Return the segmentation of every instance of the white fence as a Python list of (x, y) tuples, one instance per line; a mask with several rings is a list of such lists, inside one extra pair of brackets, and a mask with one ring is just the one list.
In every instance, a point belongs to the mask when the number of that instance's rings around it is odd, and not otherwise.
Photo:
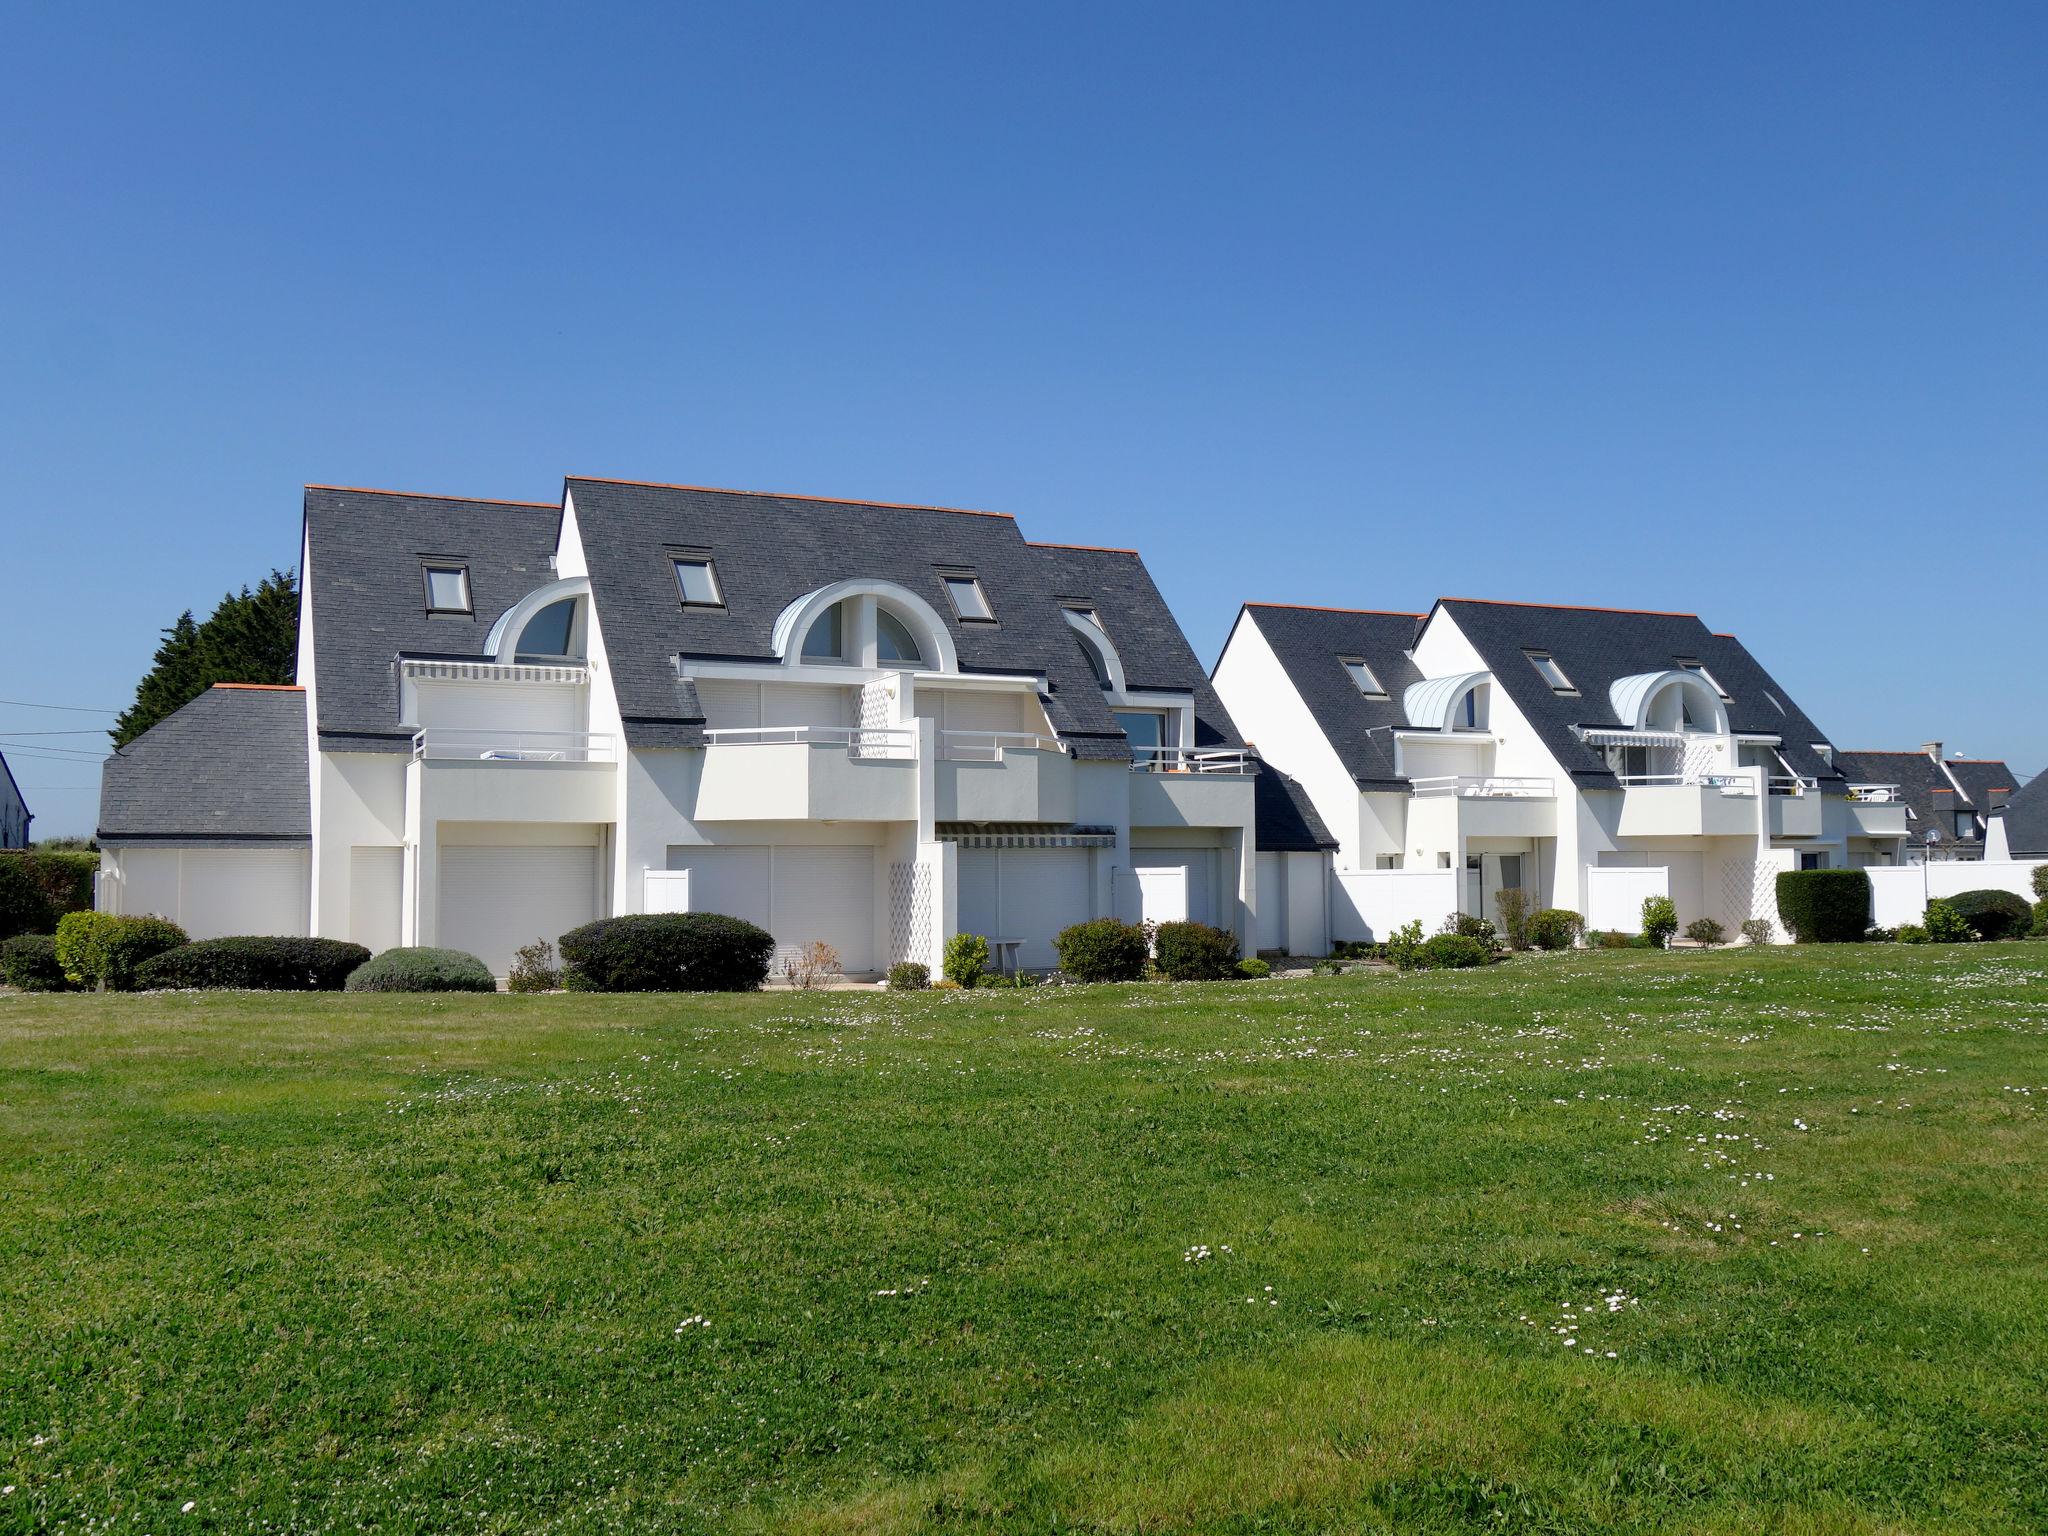
[(1446, 916), (1458, 909), (1458, 871), (1431, 869), (1426, 870), (1336, 871), (1332, 873), (1329, 920), (1333, 941), (1380, 942), (1410, 920), (1422, 921), (1425, 931), (1433, 934)]
[(1905, 866), (1868, 868), (1872, 889), (1872, 925), (1889, 928), (1922, 921), (1928, 901), (1978, 889), (2006, 890), (2033, 901), (2031, 878), (2037, 862), (1944, 861)]
[(1588, 930), (1615, 930), (1632, 933), (1640, 931), (1642, 924), (1642, 904), (1647, 897), (1669, 895), (1669, 870), (1665, 867), (1587, 867), (1587, 923)]

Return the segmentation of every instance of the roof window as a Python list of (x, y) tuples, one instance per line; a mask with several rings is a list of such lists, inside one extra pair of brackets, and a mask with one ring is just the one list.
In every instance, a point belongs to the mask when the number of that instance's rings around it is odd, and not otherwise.
[(1546, 651), (1529, 649), (1523, 652), (1534, 668), (1553, 691), (1560, 694), (1572, 694), (1578, 691), (1551, 654)]
[(994, 623), (995, 616), (977, 577), (971, 573), (953, 572), (941, 572), (941, 578), (957, 617), (964, 622)]
[(686, 606), (705, 607), (724, 607), (724, 600), (713, 562), (709, 556), (678, 556), (672, 560), (681, 602)]
[(1680, 668), (1700, 676), (1724, 701), (1731, 700), (1732, 696), (1697, 658), (1679, 657), (1677, 661)]
[(425, 601), (428, 613), (469, 615), (473, 612), (468, 570), (465, 563), (428, 560), (422, 566)]
[(1386, 699), (1387, 692), (1365, 660), (1358, 657), (1342, 657), (1342, 664), (1362, 696), (1373, 699)]

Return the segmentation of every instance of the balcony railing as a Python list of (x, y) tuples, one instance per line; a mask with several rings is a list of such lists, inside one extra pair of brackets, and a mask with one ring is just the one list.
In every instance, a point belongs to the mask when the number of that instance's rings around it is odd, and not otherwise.
[(413, 754), (416, 759), (512, 762), (586, 763), (616, 761), (615, 738), (609, 733), (431, 728), (414, 733)]
[(1899, 802), (1902, 798), (1901, 786), (1894, 784), (1853, 784), (1848, 787), (1848, 797), (1855, 802), (1888, 804)]
[(913, 729), (894, 727), (849, 727), (805, 724), (782, 726), (713, 728), (703, 731), (708, 745), (716, 747), (754, 745), (798, 744), (846, 747), (851, 758), (907, 761), (916, 758), (916, 734)]
[(1755, 797), (1756, 782), (1748, 776), (1710, 773), (1632, 774), (1617, 774), (1618, 781), (1625, 787), (1642, 787), (1655, 786), (1678, 787), (1689, 786), (1719, 789), (1724, 795)]
[(1801, 796), (1818, 788), (1817, 778), (1792, 774), (1769, 775), (1768, 791), (1771, 795), (1786, 796)]
[(940, 757), (949, 760), (976, 762), (1001, 762), (1006, 751), (1039, 751), (1065, 754), (1065, 744), (1055, 737), (1026, 732), (982, 732), (947, 730), (939, 733)]
[(1132, 767), (1136, 772), (1247, 775), (1254, 771), (1255, 757), (1240, 749), (1201, 749), (1134, 747)]
[(1550, 778), (1504, 776), (1447, 775), (1411, 779), (1411, 789), (1415, 796), (1455, 796), (1461, 798), (1511, 798), (1554, 799), (1554, 783)]

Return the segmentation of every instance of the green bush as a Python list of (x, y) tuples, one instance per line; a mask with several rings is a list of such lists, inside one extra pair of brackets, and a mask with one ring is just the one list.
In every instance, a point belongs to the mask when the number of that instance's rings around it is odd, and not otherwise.
[(1155, 965), (1166, 978), (1173, 981), (1205, 981), (1226, 979), (1234, 975), (1239, 957), (1239, 944), (1233, 933), (1190, 920), (1159, 924), (1154, 937)]
[(95, 878), (101, 863), (98, 852), (39, 848), (0, 856), (0, 861), (17, 861), (37, 884), (58, 914), (93, 909), (95, 902)]
[(507, 978), (507, 990), (512, 993), (529, 994), (555, 991), (562, 987), (562, 971), (554, 945), (545, 938), (539, 938), (516, 949)]
[(56, 959), (56, 942), (54, 936), (46, 934), (23, 934), (0, 943), (0, 981), (24, 991), (51, 992), (71, 990), (72, 986)]
[(167, 920), (151, 916), (125, 916), (94, 912), (71, 912), (58, 919), (55, 952), (63, 971), (77, 986), (122, 991), (135, 989), (138, 971), (146, 960), (190, 942), (182, 929)]
[(1110, 918), (1101, 918), (1069, 926), (1055, 937), (1054, 946), (1062, 973), (1076, 982), (1128, 982), (1142, 979), (1148, 962), (1150, 945), (1144, 927)]
[(1925, 909), (1924, 924), (1928, 942), (1937, 943), (1959, 943), (1973, 941), (1977, 936), (1976, 931), (1956, 908), (1946, 900), (1936, 899), (1930, 901)]
[(1456, 933), (1435, 935), (1421, 946), (1422, 967), (1428, 969), (1451, 969), (1476, 967), (1488, 964), (1495, 952), (1479, 939)]
[(990, 951), (986, 936), (963, 932), (954, 935), (946, 941), (942, 958), (942, 975), (965, 988), (976, 987), (987, 972)]
[(1520, 888), (1508, 887), (1496, 892), (1495, 901), (1502, 934), (1509, 950), (1524, 951), (1531, 947), (1530, 924), (1531, 904), (1528, 893)]
[(1586, 934), (1589, 946), (1606, 950), (1651, 948), (1655, 947), (1647, 937), (1640, 933), (1630, 933), (1617, 930), (1595, 930)]
[(338, 940), (268, 936), (218, 938), (190, 943), (152, 957), (137, 967), (136, 982), (142, 989), (216, 989), (314, 991), (341, 991), (349, 974), (372, 957), (368, 948)]
[(2030, 879), (2031, 887), (2039, 903), (2048, 903), (2048, 862), (2044, 862), (2033, 869)]
[(1583, 917), (1575, 911), (1555, 908), (1538, 911), (1530, 921), (1530, 937), (1536, 947), (1548, 951), (1566, 950), (1574, 947), (1584, 932), (1585, 926)]
[(1865, 871), (1858, 869), (1820, 869), (1779, 872), (1776, 878), (1776, 898), (1781, 920), (1799, 944), (1862, 942), (1868, 928), (1871, 905), (1871, 883)]
[(2008, 891), (1993, 889), (1973, 889), (1948, 898), (1949, 903), (1983, 940), (1999, 940), (2024, 936), (2032, 926), (2033, 912), (2024, 899)]
[(1902, 924), (1895, 931), (1895, 941), (1904, 944), (1924, 944), (1929, 942), (1928, 930), (1924, 926), (1917, 924)]
[(1675, 905), (1668, 896), (1653, 895), (1644, 898), (1641, 909), (1642, 936), (1652, 948), (1666, 948), (1678, 928), (1678, 918)]
[(432, 947), (402, 947), (385, 950), (353, 971), (345, 981), (346, 992), (496, 992), (496, 983), (486, 963), (463, 951)]
[(50, 934), (54, 929), (59, 914), (31, 873), (24, 858), (16, 854), (0, 858), (0, 941), (24, 934)]
[(1420, 968), (1423, 963), (1421, 957), (1424, 940), (1422, 922), (1417, 918), (1396, 929), (1385, 941), (1385, 958), (1398, 969), (1405, 971)]
[(1238, 976), (1244, 979), (1263, 979), (1271, 975), (1271, 966), (1266, 960), (1254, 957), (1241, 959), (1237, 963), (1235, 969)]
[(559, 942), (566, 986), (573, 990), (609, 992), (740, 992), (757, 990), (765, 983), (775, 951), (774, 936), (748, 921), (716, 913), (631, 914), (599, 920), (562, 935)]
[(1485, 919), (1455, 911), (1446, 915), (1438, 930), (1440, 935), (1452, 935), (1470, 938), (1483, 945), (1491, 954), (1502, 947), (1494, 924)]
[(1774, 925), (1769, 919), (1754, 917), (1741, 922), (1740, 930), (1745, 941), (1752, 947), (1768, 946), (1772, 941), (1774, 934)]
[(1707, 947), (1716, 947), (1726, 942), (1726, 931), (1722, 924), (1711, 918), (1703, 917), (1694, 920), (1685, 926), (1684, 935), (1690, 942)]
[(893, 964), (887, 974), (887, 989), (893, 991), (912, 991), (929, 989), (931, 982), (929, 968), (924, 963), (906, 961)]
[[(2048, 938), (2048, 897), (2035, 903), (2032, 910), (2033, 914), (2032, 937)], [(2037, 882), (2042, 871), (2036, 871)], [(2048, 870), (2048, 866), (2044, 866), (2043, 870)]]

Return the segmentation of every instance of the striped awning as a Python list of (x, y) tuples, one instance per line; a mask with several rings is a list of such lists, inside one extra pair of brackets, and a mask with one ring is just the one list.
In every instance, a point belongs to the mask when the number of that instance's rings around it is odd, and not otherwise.
[(1687, 744), (1687, 735), (1678, 732), (1626, 729), (1608, 729), (1581, 727), (1579, 733), (1583, 742), (1592, 746), (1627, 745), (1680, 747)]
[(1115, 846), (1116, 836), (1113, 828), (1032, 823), (988, 823), (940, 822), (935, 825), (936, 839), (966, 848), (996, 849), (1019, 848), (1094, 848)]

